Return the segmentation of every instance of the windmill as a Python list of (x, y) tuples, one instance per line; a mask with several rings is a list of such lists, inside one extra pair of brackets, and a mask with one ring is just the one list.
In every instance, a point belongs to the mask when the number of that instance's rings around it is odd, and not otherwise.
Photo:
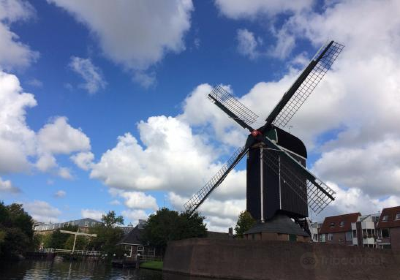
[(288, 220), (293, 220), (297, 223), (309, 234), (308, 226), (305, 219), (308, 215), (309, 208), (318, 215), (335, 197), (335, 192), (322, 181), (306, 169), (307, 150), (302, 141), (293, 135), (283, 130), (294, 115), (313, 91), (341, 52), (344, 46), (336, 42), (332, 41), (320, 48), (309, 64), (291, 86), (266, 119), (264, 125), (256, 129), (251, 126), (259, 116), (246, 107), (220, 86), (216, 86), (208, 96), (211, 101), (242, 127), (250, 131), (244, 146), (236, 150), (230, 158), (210, 181), (187, 201), (184, 206), (188, 213), (192, 214), (218, 186), (222, 183), (229, 173), (247, 153), (247, 173), (246, 206), (251, 215), (262, 224), (273, 220), (276, 216), (284, 217)]

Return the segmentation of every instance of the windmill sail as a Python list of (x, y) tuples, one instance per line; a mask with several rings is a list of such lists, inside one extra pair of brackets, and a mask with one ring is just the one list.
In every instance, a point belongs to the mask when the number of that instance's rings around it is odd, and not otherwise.
[(244, 128), (248, 129), (252, 131), (251, 125), (255, 122), (258, 116), (220, 86), (216, 86), (208, 96), (211, 101), (215, 103), (218, 107), (226, 113), (232, 118), (240, 125)]
[(315, 180), (311, 181), (297, 168), (293, 168), (293, 164), (289, 162), (290, 159), (282, 155), (282, 151), (268, 148), (264, 150), (264, 155), (263, 160), (272, 171), (281, 178), (281, 183), (283, 187), (289, 187), (291, 191), (297, 195), (303, 202), (308, 203), (308, 207), (314, 212), (318, 214), (329, 205), (335, 195), (335, 192), (319, 179), (313, 175)]
[(284, 128), (298, 110), (310, 95), (330, 68), (345, 46), (332, 41), (321, 48), (298, 78), (284, 95), (266, 120), (267, 125), (272, 124), (281, 128)]
[(185, 210), (191, 215), (203, 202), (210, 194), (212, 191), (220, 185), (232, 169), (234, 168), (247, 152), (248, 147), (247, 145), (238, 149), (237, 149), (227, 162), (223, 166), (202, 188), (187, 201), (184, 205)]

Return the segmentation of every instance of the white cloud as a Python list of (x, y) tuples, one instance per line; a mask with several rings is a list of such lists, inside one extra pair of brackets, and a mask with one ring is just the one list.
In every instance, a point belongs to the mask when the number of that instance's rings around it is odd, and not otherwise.
[(105, 215), (105, 212), (100, 210), (88, 209), (83, 209), (82, 208), (81, 213), (82, 218), (89, 218), (94, 219), (100, 221), (103, 215)]
[(190, 15), (193, 8), (192, 0), (157, 1), (153, 0), (121, 2), (107, 1), (91, 1), (47, 0), (64, 9), (73, 15), (76, 20), (87, 26), (99, 43), (104, 55), (116, 63), (121, 65), (126, 69), (134, 72), (135, 79), (140, 82), (144, 81), (148, 86), (149, 80), (143, 78), (140, 73), (146, 70), (151, 66), (161, 61), (165, 54), (170, 52), (179, 53), (185, 49), (183, 37), (185, 33), (190, 27)]
[(262, 41), (260, 38), (256, 38), (252, 32), (251, 32), (246, 29), (239, 29), (237, 31), (238, 49), (239, 53), (243, 55), (243, 56), (247, 56), (251, 59), (253, 59), (257, 58), (260, 54), (258, 50), (257, 49), (261, 44), (262, 46)]
[(35, 154), (36, 146), (35, 132), (28, 127), (25, 120), (26, 110), (27, 108), (36, 106), (36, 101), (33, 95), (28, 93), (24, 93), (16, 76), (0, 71), (0, 151), (0, 173), (19, 172), (29, 170), (30, 164), (27, 157)]
[(0, 193), (19, 193), (20, 191), (20, 189), (14, 186), (13, 185), (10, 180), (3, 180), (0, 176)]
[(122, 211), (122, 216), (123, 214), (125, 224), (128, 224), (127, 220), (128, 221), (129, 221), (134, 225), (138, 224), (139, 220), (139, 219), (146, 220), (148, 220), (147, 219), (149, 215), (143, 210), (126, 210)]
[(59, 174), (57, 175), (61, 177), (61, 178), (70, 180), (73, 179), (73, 175), (71, 173), (70, 169), (66, 167), (60, 167), (58, 170), (57, 174)]
[(43, 86), (43, 82), (37, 79), (33, 78), (33, 79), (28, 80), (27, 83), (29, 85), (40, 88), (41, 87)]
[(47, 222), (57, 222), (59, 221), (58, 217), (61, 215), (61, 211), (59, 209), (52, 206), (48, 203), (44, 201), (40, 201), (36, 200), (35, 201), (26, 203), (23, 204), (25, 210), (37, 221), (49, 223)]
[(236, 0), (215, 0), (215, 3), (221, 13), (226, 16), (233, 19), (246, 18), (254, 18), (263, 15), (274, 16), (281, 13), (297, 13), (303, 10), (311, 8), (313, 0), (284, 1), (276, 0), (267, 0), (269, 1), (261, 0), (246, 1)]
[(94, 65), (90, 59), (86, 59), (73, 56), (69, 65), (72, 70), (81, 76), (85, 83), (79, 86), (87, 90), (89, 94), (93, 94), (100, 90), (105, 88), (107, 83), (104, 79), (100, 69)]
[(81, 152), (77, 154), (70, 157), (73, 162), (79, 167), (84, 170), (89, 170), (91, 167), (93, 163), (94, 158), (94, 154), (90, 152)]
[(41, 155), (40, 157), (36, 163), (36, 166), (40, 171), (44, 172), (49, 170), (57, 166), (56, 160), (54, 156), (48, 153)]
[(110, 203), (110, 205), (119, 205), (122, 203), (118, 200), (112, 200)]
[(146, 193), (140, 192), (124, 192), (121, 196), (126, 199), (125, 200), (125, 205), (130, 208), (141, 209), (148, 209), (157, 210), (158, 206), (156, 200), (153, 196), (149, 195), (144, 194)]
[(60, 190), (58, 191), (53, 195), (57, 198), (61, 198), (66, 196), (66, 192), (62, 190)]
[(20, 21), (26, 21), (34, 16), (35, 12), (31, 4), (25, 1), (15, 0), (4, 0), (0, 2), (0, 68), (7, 69), (24, 68), (28, 66), (39, 57), (39, 53), (31, 50), (28, 46), (19, 41), (19, 36), (10, 30), (10, 25), (15, 22)]
[(67, 154), (78, 151), (85, 151), (90, 150), (90, 139), (83, 133), (81, 129), (74, 128), (67, 123), (67, 117), (55, 117), (50, 123), (46, 124), (43, 128), (39, 130), (38, 134), (38, 138), (39, 144), (41, 150), (55, 154)]

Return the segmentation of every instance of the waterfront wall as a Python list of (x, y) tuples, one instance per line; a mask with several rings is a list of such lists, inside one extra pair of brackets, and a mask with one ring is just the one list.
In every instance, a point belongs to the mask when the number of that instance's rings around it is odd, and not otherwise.
[(382, 250), (368, 248), (348, 247), (341, 245), (332, 245), (313, 243), (285, 242), (275, 241), (232, 240), (188, 239), (186, 240), (170, 242), (165, 255), (163, 270), (167, 272), (214, 278), (237, 279), (260, 279), (283, 280), (293, 279), (300, 280), (332, 280), (375, 279), (396, 280), (400, 279), (400, 251)]

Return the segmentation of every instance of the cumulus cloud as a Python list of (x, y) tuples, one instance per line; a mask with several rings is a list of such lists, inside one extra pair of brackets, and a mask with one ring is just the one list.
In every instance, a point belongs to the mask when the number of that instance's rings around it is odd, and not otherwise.
[[(91, 149), (90, 144), (90, 139), (79, 129), (77, 129), (68, 124), (66, 117), (55, 117), (37, 132), (33, 131), (26, 123), (26, 116), (28, 108), (36, 106), (37, 102), (32, 94), (24, 92), (17, 77), (13, 75), (0, 71), (0, 151), (0, 174), (20, 172), (29, 172), (34, 165), (39, 171), (45, 172), (52, 171), (66, 179), (71, 177), (67, 169), (63, 167), (59, 168), (55, 155), (60, 154), (64, 154), (68, 155), (75, 152), (87, 152)], [(79, 159), (84, 159), (78, 154)]]
[(66, 192), (62, 190), (60, 190), (58, 191), (53, 195), (57, 198), (61, 198), (66, 196)]
[(32, 216), (34, 220), (47, 223), (50, 222), (57, 222), (59, 221), (58, 217), (61, 215), (61, 211), (59, 209), (52, 206), (48, 203), (44, 201), (34, 200), (36, 201), (25, 203), (23, 205), (25, 210)]
[(81, 213), (82, 218), (90, 218), (96, 220), (101, 220), (102, 216), (105, 215), (105, 212), (100, 210), (88, 209), (83, 209), (82, 208)]
[(20, 191), (20, 189), (16, 187), (12, 184), (10, 180), (3, 180), (0, 176), (0, 193), (19, 193)]
[(52, 153), (53, 154), (67, 154), (78, 151), (85, 151), (90, 150), (90, 139), (79, 129), (74, 128), (67, 123), (67, 117), (56, 117), (42, 128), (38, 131), (38, 139), (40, 147), (43, 151)]
[(238, 52), (244, 56), (248, 56), (250, 59), (254, 59), (258, 57), (260, 54), (257, 47), (263, 43), (261, 39), (255, 37), (254, 33), (251, 32), (246, 29), (239, 29), (237, 32), (238, 48)]
[(66, 10), (78, 21), (87, 26), (99, 43), (104, 56), (128, 70), (133, 72), (135, 80), (147, 86), (151, 81), (144, 72), (151, 66), (161, 61), (166, 54), (171, 52), (178, 53), (184, 50), (185, 46), (183, 38), (185, 33), (190, 27), (190, 15), (193, 8), (192, 0), (157, 1), (153, 0), (147, 1), (112, 2), (108, 1), (83, 1), (47, 0), (57, 6)]
[(93, 65), (92, 61), (88, 58), (86, 59), (72, 56), (69, 66), (75, 72), (86, 82), (80, 85), (83, 88), (88, 91), (89, 94), (94, 94), (98, 91), (105, 88), (107, 83), (104, 79), (100, 69), (94, 65)]
[(283, 13), (298, 13), (304, 10), (311, 8), (313, 0), (285, 1), (273, 0), (269, 1), (261, 0), (246, 1), (236, 0), (215, 0), (215, 3), (221, 13), (226, 16), (233, 19), (248, 18), (254, 19), (255, 18), (262, 15), (273, 16)]
[(10, 30), (10, 25), (19, 21), (27, 21), (35, 15), (35, 11), (31, 4), (25, 1), (15, 0), (5, 0), (0, 2), (0, 38), (2, 38), (0, 41), (0, 67), (3, 69), (15, 69), (24, 68), (28, 66), (38, 58), (39, 53), (31, 50), (28, 46), (19, 41), (19, 36)]
[(0, 173), (5, 173), (26, 171), (30, 168), (30, 164), (28, 160), (28, 156), (34, 155), (36, 151), (36, 143), (35, 133), (26, 125), (26, 109), (36, 106), (37, 103), (32, 94), (23, 92), (18, 79), (16, 76), (0, 71), (0, 151)]
[(121, 212), (124, 218), (125, 223), (126, 225), (128, 220), (133, 225), (139, 224), (138, 223), (140, 218), (142, 220), (147, 220), (148, 216), (144, 210), (125, 210)]
[(158, 206), (156, 200), (153, 196), (149, 195), (144, 194), (146, 193), (140, 192), (125, 192), (121, 195), (125, 200), (125, 205), (130, 208), (141, 209), (148, 209), (157, 210)]
[(94, 158), (94, 154), (90, 152), (81, 152), (79, 153), (74, 155), (70, 157), (73, 162), (79, 167), (84, 170), (89, 170), (91, 167), (93, 163)]

